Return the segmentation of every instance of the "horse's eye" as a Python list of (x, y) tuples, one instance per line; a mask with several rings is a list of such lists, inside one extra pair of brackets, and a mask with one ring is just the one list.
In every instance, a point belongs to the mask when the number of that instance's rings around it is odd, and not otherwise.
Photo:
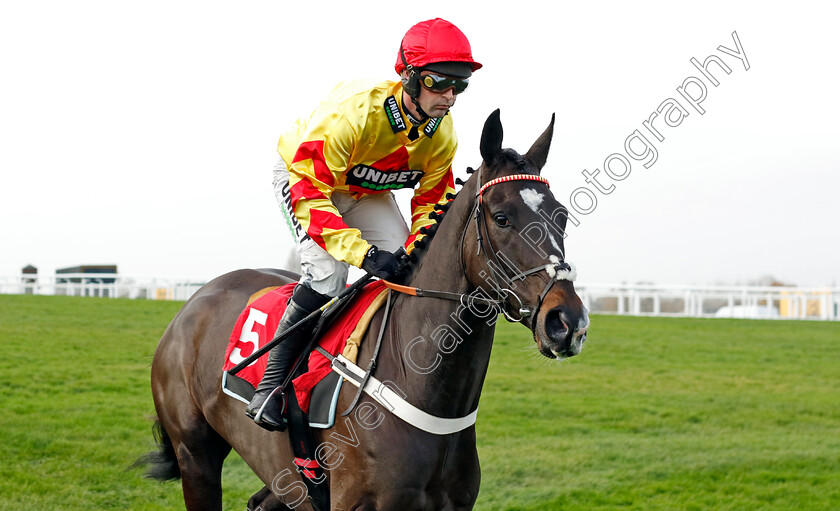
[(494, 214), (493, 218), (496, 225), (503, 228), (510, 227), (510, 223), (508, 217), (503, 213), (499, 212), (499, 213)]

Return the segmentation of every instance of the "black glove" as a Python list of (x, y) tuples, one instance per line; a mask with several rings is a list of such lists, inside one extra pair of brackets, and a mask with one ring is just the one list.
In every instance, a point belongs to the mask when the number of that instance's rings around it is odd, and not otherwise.
[(372, 245), (364, 257), (362, 264), (361, 269), (381, 279), (390, 280), (400, 272), (400, 261), (395, 255), (387, 251), (380, 251), (377, 247)]

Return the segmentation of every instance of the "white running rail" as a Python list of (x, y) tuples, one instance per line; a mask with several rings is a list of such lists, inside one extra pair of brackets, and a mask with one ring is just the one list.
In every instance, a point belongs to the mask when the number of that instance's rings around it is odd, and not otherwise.
[[(606, 284), (576, 283), (574, 287), (591, 313), (643, 316), (712, 317), (767, 319), (791, 319), (840, 320), (840, 287), (716, 286), (633, 284)], [(22, 274), (11, 276), (0, 276), (0, 294), (20, 294), (90, 296), (114, 298), (178, 300), (187, 300), (207, 281), (195, 279), (137, 277), (114, 274), (75, 273), (71, 274), (45, 275)]]

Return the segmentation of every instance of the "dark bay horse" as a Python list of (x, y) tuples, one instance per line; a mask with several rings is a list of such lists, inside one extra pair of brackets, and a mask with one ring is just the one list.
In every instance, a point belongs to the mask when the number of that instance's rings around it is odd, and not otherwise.
[[(444, 418), (463, 417), (476, 410), (488, 366), (495, 326), (500, 312), (530, 329), (539, 352), (549, 358), (571, 357), (580, 352), (588, 325), (587, 312), (573, 288), (573, 269), (565, 262), (563, 238), (567, 211), (555, 199), (539, 172), (545, 163), (552, 138), (554, 119), (524, 156), (502, 146), (502, 127), (497, 109), (486, 121), (480, 143), (483, 163), (442, 211), (422, 246), (413, 251), (414, 262), (403, 282), (407, 286), (450, 293), (459, 300), (395, 293), (374, 376), (403, 395), (408, 402), (430, 414)], [(221, 392), (221, 372), (226, 345), (234, 324), (250, 295), (264, 288), (297, 281), (297, 274), (272, 270), (240, 270), (221, 276), (200, 289), (184, 306), (165, 331), (154, 357), (151, 376), (160, 451), (151, 455), (150, 476), (165, 479), (181, 478), (187, 511), (221, 510), (221, 465), (233, 447), (266, 485), (249, 502), (249, 509), (310, 509), (285, 433), (267, 433), (244, 415), (244, 404)], [(472, 509), (478, 495), (480, 476), (474, 425), (452, 434), (429, 434), (397, 418), (364, 394), (352, 414), (339, 418), (331, 429), (315, 430), (318, 447), (315, 453), (325, 471), (332, 510), (393, 510)], [(360, 366), (370, 359), (385, 314), (381, 309), (371, 324), (359, 354)], [(350, 406), (356, 387), (342, 386), (338, 411)]]

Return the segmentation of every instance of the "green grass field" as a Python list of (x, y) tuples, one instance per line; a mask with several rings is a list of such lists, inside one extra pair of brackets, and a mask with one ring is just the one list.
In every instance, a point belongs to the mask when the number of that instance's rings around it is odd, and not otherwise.
[[(559, 364), (539, 358), (524, 328), (500, 322), (477, 425), (483, 476), (477, 508), (484, 510), (840, 510), (840, 323), (644, 318), (595, 316), (586, 349), (580, 356)], [(125, 471), (129, 463), (153, 447), (150, 417), (153, 412), (149, 383), (150, 362), (157, 340), (182, 303), (84, 298), (0, 295), (0, 389), (0, 510), (159, 510), (184, 509), (179, 484), (143, 480), (141, 470)], [(225, 509), (240, 511), (260, 484), (241, 460), (232, 455), (225, 468)]]

